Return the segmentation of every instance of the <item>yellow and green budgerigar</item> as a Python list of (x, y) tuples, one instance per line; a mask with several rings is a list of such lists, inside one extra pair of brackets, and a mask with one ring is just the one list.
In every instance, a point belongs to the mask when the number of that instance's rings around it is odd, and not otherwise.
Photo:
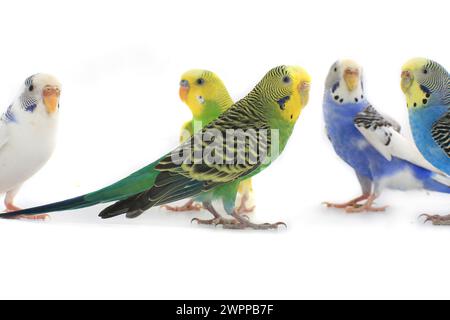
[[(271, 69), (247, 96), (234, 104), (216, 119), (192, 136), (178, 147), (142, 169), (114, 184), (94, 192), (73, 199), (15, 212), (0, 214), (0, 218), (12, 218), (16, 216), (77, 209), (91, 206), (101, 203), (116, 202), (100, 212), (100, 217), (104, 219), (125, 214), (129, 218), (136, 218), (150, 208), (185, 199), (194, 199), (213, 215), (213, 219), (207, 220), (194, 219), (200, 224), (213, 225), (221, 225), (225, 228), (238, 229), (251, 228), (261, 230), (275, 229), (284, 223), (270, 223), (258, 224), (251, 222), (249, 218), (237, 213), (235, 204), (237, 191), (241, 182), (258, 174), (270, 165), (284, 150), (302, 110), (307, 104), (309, 98), (310, 76), (303, 68), (292, 66), (281, 66)], [(216, 201), (221, 201), (228, 217), (222, 216), (215, 207)]]
[[(188, 106), (192, 114), (192, 119), (186, 122), (182, 127), (180, 137), (180, 143), (184, 142), (207, 125), (216, 119), (233, 105), (233, 101), (225, 85), (218, 75), (211, 71), (202, 69), (193, 69), (186, 72), (181, 76), (179, 92), (180, 99)], [(253, 190), (251, 178), (240, 182), (238, 193), (238, 197), (237, 201), (238, 205), (237, 211), (240, 213), (247, 213), (251, 212), (255, 209), (251, 204)], [(179, 212), (184, 211), (197, 211), (201, 209), (201, 205), (195, 204), (193, 198), (180, 207), (165, 205), (166, 209)]]

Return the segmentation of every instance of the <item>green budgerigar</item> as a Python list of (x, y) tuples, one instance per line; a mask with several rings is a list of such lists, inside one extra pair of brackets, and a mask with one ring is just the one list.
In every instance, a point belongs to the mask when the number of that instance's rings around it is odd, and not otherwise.
[[(303, 68), (292, 66), (279, 66), (269, 71), (248, 95), (233, 105), (219, 117), (183, 143), (177, 148), (156, 161), (115, 184), (83, 196), (56, 203), (0, 215), (3, 218), (11, 218), (15, 216), (78, 209), (102, 203), (118, 201), (100, 212), (100, 217), (105, 219), (124, 214), (129, 218), (135, 218), (154, 206), (161, 205), (192, 197), (214, 216), (211, 220), (194, 219), (200, 224), (223, 225), (224, 228), (241, 229), (249, 228), (258, 229), (275, 229), (283, 223), (266, 224), (256, 224), (238, 214), (235, 209), (235, 199), (240, 182), (257, 174), (270, 165), (284, 149), (293, 131), (296, 122), (303, 108), (307, 105), (311, 80), (309, 74)], [(232, 217), (224, 218), (213, 206), (213, 200), (221, 200), (226, 213)]]

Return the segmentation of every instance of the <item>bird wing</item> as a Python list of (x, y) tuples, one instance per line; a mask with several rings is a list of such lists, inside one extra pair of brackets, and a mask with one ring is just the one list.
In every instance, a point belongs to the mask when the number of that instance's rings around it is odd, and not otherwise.
[(355, 117), (354, 122), (356, 127), (371, 145), (389, 161), (391, 161), (393, 156), (407, 161), (436, 173), (442, 174), (442, 172), (436, 168), (427, 161), (413, 144), (400, 134), (400, 125), (388, 118), (382, 115), (372, 106), (369, 106), (361, 112)]
[(433, 124), (432, 129), (432, 136), (434, 140), (450, 159), (450, 109), (446, 114)]

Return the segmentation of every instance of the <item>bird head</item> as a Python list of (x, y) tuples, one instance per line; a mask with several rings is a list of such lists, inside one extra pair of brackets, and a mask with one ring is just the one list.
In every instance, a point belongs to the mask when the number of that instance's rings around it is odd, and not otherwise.
[(211, 108), (213, 103), (222, 113), (229, 108), (233, 103), (225, 86), (220, 78), (214, 73), (207, 70), (193, 69), (184, 73), (181, 78), (179, 92), (180, 98), (190, 109), (194, 117), (200, 119), (206, 114), (210, 112), (207, 108)]
[(59, 102), (61, 91), (61, 84), (54, 76), (47, 74), (39, 73), (41, 74), (36, 74), (26, 79), (22, 93), (20, 96), (20, 102), (22, 107), (25, 111), (32, 112), (38, 109), (41, 109), (49, 115), (57, 114), (59, 107)]
[(326, 81), (325, 87), (326, 93), (324, 94), (331, 96), (334, 101), (338, 104), (357, 103), (365, 99), (364, 95), (363, 74), (363, 68), (353, 60), (339, 60), (333, 64), (329, 71)]
[(450, 105), (450, 78), (448, 72), (438, 63), (428, 59), (422, 58), (415, 58), (410, 60), (402, 67), (401, 76), (401, 88), (407, 100), (407, 105), (409, 109), (421, 108), (434, 105)]
[(304, 107), (308, 104), (311, 82), (311, 77), (305, 69), (297, 66), (279, 66), (269, 71), (257, 86), (253, 92), (262, 96), (262, 99), (270, 108), (275, 110), (276, 118), (281, 118), (290, 123), (295, 123)]

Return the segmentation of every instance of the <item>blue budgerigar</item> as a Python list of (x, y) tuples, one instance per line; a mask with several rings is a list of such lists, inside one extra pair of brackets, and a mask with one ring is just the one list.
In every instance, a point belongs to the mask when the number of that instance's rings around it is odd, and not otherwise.
[(384, 211), (387, 207), (374, 207), (374, 201), (385, 188), (401, 190), (424, 189), (446, 193), (450, 193), (450, 178), (446, 176), (439, 170), (430, 164), (410, 142), (400, 134), (400, 126), (392, 119), (379, 113), (368, 101), (364, 91), (363, 72), (361, 67), (352, 60), (341, 60), (332, 65), (327, 78), (324, 98), (323, 109), (327, 134), (337, 154), (354, 169), (361, 185), (363, 194), (359, 197), (343, 204), (326, 203), (327, 207), (341, 208), (350, 213), (372, 211)]
[[(427, 160), (437, 168), (450, 176), (450, 76), (446, 69), (438, 63), (428, 59), (422, 58), (416, 58), (407, 62), (402, 68), (401, 81), (401, 86), (406, 98), (409, 115), (409, 119), (415, 142), (420, 151)], [(450, 216), (427, 215), (427, 221), (431, 221), (437, 225), (445, 224), (450, 226)]]

